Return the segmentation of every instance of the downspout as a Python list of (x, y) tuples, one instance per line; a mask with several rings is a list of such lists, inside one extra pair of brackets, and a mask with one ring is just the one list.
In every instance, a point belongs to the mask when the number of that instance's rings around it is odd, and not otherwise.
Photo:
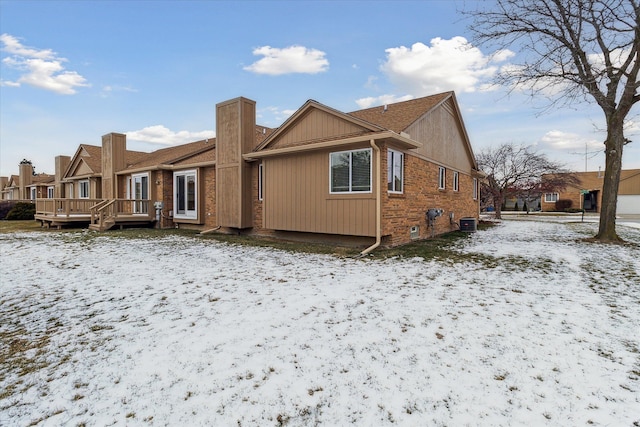
[(375, 144), (375, 140), (371, 138), (370, 144), (374, 151), (375, 155), (376, 166), (375, 175), (376, 175), (375, 180), (377, 188), (376, 195), (376, 242), (372, 245), (361, 252), (359, 257), (363, 257), (378, 247), (381, 243), (382, 232), (381, 227), (381, 217), (382, 215), (381, 208), (381, 157), (380, 148)]
[(199, 234), (200, 235), (204, 235), (212, 233), (220, 229), (223, 226), (216, 226), (215, 228), (201, 231)]

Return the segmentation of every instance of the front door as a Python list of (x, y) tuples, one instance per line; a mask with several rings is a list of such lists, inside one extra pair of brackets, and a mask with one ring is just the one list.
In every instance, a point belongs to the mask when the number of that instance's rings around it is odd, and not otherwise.
[(597, 199), (597, 197), (598, 191), (591, 191), (583, 195), (583, 207), (586, 213), (587, 212), (598, 212)]
[(140, 213), (144, 214), (148, 213), (148, 174), (142, 175), (134, 175), (132, 178), (132, 195), (134, 200), (133, 205), (133, 213)]

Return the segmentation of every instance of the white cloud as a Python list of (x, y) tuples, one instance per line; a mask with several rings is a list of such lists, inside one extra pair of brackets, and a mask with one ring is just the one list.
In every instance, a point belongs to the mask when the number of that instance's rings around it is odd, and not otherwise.
[(66, 95), (76, 93), (76, 88), (90, 86), (84, 77), (74, 71), (66, 71), (62, 63), (68, 61), (64, 58), (59, 57), (51, 49), (40, 50), (23, 46), (17, 38), (5, 33), (0, 36), (0, 41), (4, 46), (2, 50), (14, 56), (4, 58), (2, 62), (7, 66), (23, 73), (16, 81), (9, 81), (3, 80), (2, 86), (19, 87), (22, 83), (43, 89)]
[(101, 93), (101, 97), (105, 98), (109, 97), (112, 93), (117, 92), (125, 92), (136, 93), (139, 91), (129, 86), (121, 86), (115, 85), (117, 86), (105, 85), (107, 86), (103, 86)]
[(292, 46), (284, 48), (273, 48), (269, 46), (263, 46), (253, 50), (253, 54), (257, 56), (263, 56), (263, 58), (244, 68), (244, 70), (260, 74), (277, 75), (297, 73), (310, 74), (314, 74), (326, 71), (329, 65), (329, 61), (325, 57), (326, 53), (316, 49), (311, 49), (301, 46)]
[(278, 107), (274, 106), (269, 106), (262, 108), (257, 111), (257, 119), (261, 120), (261, 123), (267, 126), (272, 126), (274, 127), (279, 126), (287, 119), (297, 111), (293, 109), (282, 109)]
[(472, 92), (492, 89), (488, 82), (498, 71), (497, 64), (505, 61), (515, 54), (507, 50), (496, 52), (492, 55), (485, 55), (477, 48), (473, 46), (463, 37), (458, 36), (448, 40), (437, 38), (432, 39), (429, 46), (419, 42), (414, 44), (409, 48), (404, 46), (386, 49), (387, 60), (380, 68), (396, 87), (415, 96), (423, 96), (445, 91), (453, 90), (457, 92)]
[(170, 145), (174, 145), (197, 141), (203, 139), (215, 137), (215, 131), (211, 130), (196, 132), (183, 131), (175, 132), (162, 125), (156, 125), (147, 127), (140, 130), (127, 132), (126, 135), (128, 140), (158, 144)]
[(414, 98), (412, 95), (398, 96), (390, 94), (387, 94), (376, 97), (367, 97), (358, 99), (354, 102), (362, 109), (365, 109), (373, 106), (389, 104), (410, 100)]
[(603, 142), (593, 139), (586, 138), (575, 133), (565, 132), (557, 130), (551, 130), (544, 135), (540, 140), (540, 144), (545, 147), (556, 150), (566, 150), (568, 149), (585, 151), (585, 147), (589, 151), (596, 151), (604, 148)]

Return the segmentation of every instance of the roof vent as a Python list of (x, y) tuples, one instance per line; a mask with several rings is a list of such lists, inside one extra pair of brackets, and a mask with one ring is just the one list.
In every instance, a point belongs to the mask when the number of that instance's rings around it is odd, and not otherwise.
[(386, 103), (383, 108), (383, 113), (387, 111), (388, 110), (388, 106)]

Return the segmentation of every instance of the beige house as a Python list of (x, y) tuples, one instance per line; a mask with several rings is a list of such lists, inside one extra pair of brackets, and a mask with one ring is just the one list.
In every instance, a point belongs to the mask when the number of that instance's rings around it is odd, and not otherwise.
[(1, 200), (9, 200), (34, 201), (38, 198), (45, 198), (54, 197), (53, 188), (55, 180), (55, 176), (42, 173), (40, 174), (34, 174), (34, 169), (31, 163), (24, 162), (19, 165), (19, 175), (12, 175), (9, 177), (0, 177), (0, 188)]
[(299, 239), (343, 242), (372, 248), (381, 245), (396, 245), (475, 225), (479, 213), (478, 183), (479, 173), (471, 145), (453, 92), (347, 113), (342, 112), (310, 99), (276, 130), (256, 125), (256, 103), (243, 97), (217, 104), (216, 138), (145, 153), (126, 150), (126, 135), (114, 133), (103, 136), (101, 146), (81, 145), (72, 157), (60, 156), (56, 158), (55, 200), (38, 200), (36, 218), (45, 224), (57, 226), (83, 221), (98, 230), (130, 224), (191, 228)]
[[(541, 207), (543, 211), (557, 211), (556, 203), (559, 201), (570, 201), (568, 202), (560, 202), (560, 204), (570, 204), (572, 209), (583, 209), (587, 212), (599, 213), (601, 207), (604, 172), (599, 171), (597, 172), (579, 172), (573, 173), (579, 180), (579, 184), (575, 186), (569, 186), (563, 192), (547, 193), (542, 196)], [(618, 192), (617, 214), (640, 214), (640, 169), (632, 169), (630, 170), (622, 170)]]

